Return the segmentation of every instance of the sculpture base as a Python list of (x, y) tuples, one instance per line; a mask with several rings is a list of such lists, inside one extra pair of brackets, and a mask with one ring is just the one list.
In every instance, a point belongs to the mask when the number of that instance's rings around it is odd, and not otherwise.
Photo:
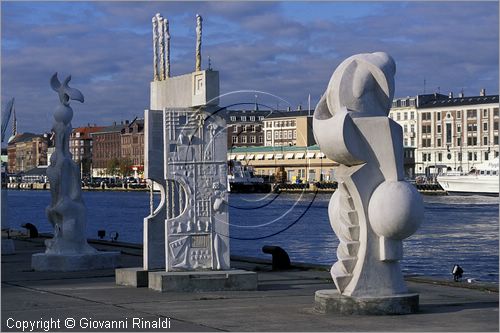
[(148, 271), (143, 269), (142, 267), (135, 267), (131, 268), (119, 268), (115, 270), (115, 282), (117, 285), (130, 286), (138, 288), (143, 287), (148, 287)]
[(14, 242), (12, 239), (2, 238), (1, 241), (1, 251), (2, 255), (9, 254), (14, 254), (15, 252)]
[(120, 252), (97, 252), (92, 254), (74, 255), (54, 254), (38, 253), (32, 255), (32, 259), (31, 266), (34, 271), (74, 271), (91, 270), (115, 268), (118, 264)]
[(253, 272), (241, 270), (225, 270), (223, 271), (194, 271), (172, 272), (159, 271), (155, 272), (149, 272), (149, 288), (161, 292), (195, 292), (218, 291), (251, 291), (257, 289), (257, 274)]
[(332, 313), (364, 315), (386, 315), (409, 314), (418, 312), (419, 298), (419, 294), (406, 294), (383, 297), (379, 297), (359, 298), (342, 295), (335, 289), (329, 289), (325, 290), (318, 290), (315, 294), (315, 308), (318, 312), (325, 313)]

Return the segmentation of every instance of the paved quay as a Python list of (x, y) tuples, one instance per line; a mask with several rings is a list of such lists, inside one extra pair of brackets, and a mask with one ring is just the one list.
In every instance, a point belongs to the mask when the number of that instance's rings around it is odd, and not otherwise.
[[(327, 271), (302, 267), (284, 271), (271, 271), (270, 265), (260, 262), (232, 261), (232, 267), (258, 271), (258, 291), (190, 293), (161, 293), (145, 288), (134, 288), (114, 285), (114, 269), (79, 272), (33, 272), (30, 267), (31, 254), (44, 251), (43, 238), (32, 239), (15, 239), (16, 253), (12, 255), (2, 255), (2, 280), (1, 297), (2, 331), (22, 331), (10, 326), (28, 321), (53, 320), (52, 331), (141, 331), (133, 327), (134, 317), (137, 323), (167, 322), (171, 327), (158, 331), (386, 331), (436, 331), (445, 332), (490, 331), (499, 332), (498, 285), (445, 282), (418, 277), (406, 279), (410, 290), (420, 294), (420, 310), (417, 314), (394, 316), (350, 316), (318, 314), (313, 310), (315, 290), (335, 288)], [(121, 267), (138, 267), (141, 263), (140, 249), (106, 244), (92, 244), (99, 249), (121, 251)], [(115, 329), (98, 328), (108, 321), (126, 323), (127, 327)], [(66, 318), (73, 318), (76, 326), (73, 330), (65, 327)], [(88, 324), (97, 325), (95, 329), (81, 328)], [(149, 327), (143, 331), (157, 331)], [(40, 328), (34, 331), (44, 331)]]

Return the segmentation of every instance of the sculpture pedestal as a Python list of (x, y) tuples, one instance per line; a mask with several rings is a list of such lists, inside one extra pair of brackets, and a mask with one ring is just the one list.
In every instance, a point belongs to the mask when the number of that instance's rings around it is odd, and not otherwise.
[(91, 270), (115, 268), (118, 264), (120, 252), (96, 252), (96, 253), (76, 255), (52, 254), (41, 253), (33, 254), (31, 265), (32, 269), (36, 271), (74, 271)]
[(130, 268), (119, 268), (115, 270), (115, 282), (117, 285), (130, 286), (138, 288), (141, 287), (148, 287), (148, 274), (149, 272), (141, 267), (134, 267)]
[(161, 292), (195, 292), (218, 291), (251, 291), (257, 289), (257, 274), (253, 272), (241, 270), (225, 270), (221, 271), (197, 271), (167, 272), (163, 271), (149, 272), (149, 288)]
[(336, 289), (316, 290), (315, 297), (315, 309), (322, 313), (333, 313), (363, 315), (386, 315), (407, 314), (416, 313), (418, 310), (419, 298), (419, 294), (405, 294), (393, 296), (381, 297), (376, 297), (358, 298), (342, 295)]

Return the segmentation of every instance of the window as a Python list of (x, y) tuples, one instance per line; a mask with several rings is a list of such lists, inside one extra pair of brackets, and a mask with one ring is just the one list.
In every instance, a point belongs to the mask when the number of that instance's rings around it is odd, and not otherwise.
[(499, 115), (499, 108), (494, 108), (493, 111), (495, 117), (498, 117)]
[(247, 143), (247, 136), (242, 136), (241, 139), (242, 144), (243, 143)]
[(483, 123), (483, 131), (487, 131), (488, 129), (488, 123), (484, 122), (486, 123)]
[(442, 153), (438, 153), (438, 161), (441, 162), (442, 160)]
[(437, 146), (440, 147), (442, 146), (442, 142), (441, 138), (438, 138), (437, 141)]
[(406, 112), (404, 112), (403, 115), (404, 120), (408, 120), (408, 113)]
[(297, 135), (296, 134), (296, 130), (293, 130), (293, 139), (296, 139)]
[(477, 110), (475, 109), (470, 109), (472, 110), (467, 110), (467, 117), (470, 118), (476, 118), (477, 116)]
[(430, 134), (431, 132), (431, 125), (422, 125), (422, 133), (425, 134)]
[(234, 122), (235, 120), (236, 122), (236, 116), (230, 116), (230, 121)]
[(461, 131), (461, 124), (457, 124), (457, 133), (460, 133)]
[(483, 117), (486, 118), (488, 117), (488, 109), (484, 109), (483, 112)]
[(495, 131), (499, 129), (499, 125), (498, 121), (494, 121), (494, 128), (493, 128)]
[(272, 132), (270, 131), (266, 131), (266, 138), (269, 142), (272, 138)]
[(469, 132), (473, 132), (477, 131), (477, 124), (475, 123), (471, 123), (467, 124), (467, 131)]
[(403, 127), (403, 132), (406, 133), (407, 133), (408, 127), (405, 123)]
[(486, 145), (484, 146), (488, 145), (488, 137), (483, 137), (483, 145)]
[(437, 125), (437, 133), (441, 133), (441, 125)]
[(410, 126), (410, 130), (413, 134), (415, 131), (415, 126), (416, 125), (412, 124)]
[(256, 137), (254, 136), (250, 136), (250, 143), (256, 143)]
[(232, 143), (238, 143), (238, 137), (236, 136), (232, 136)]
[(238, 132), (239, 128), (238, 130), (239, 126), (238, 125), (234, 125), (236, 126), (233, 126), (233, 133), (238, 133)]
[(249, 117), (250, 121), (254, 122), (255, 120), (255, 116), (251, 116)]
[(431, 113), (429, 112), (423, 112), (422, 115), (422, 119), (423, 121), (430, 120), (431, 120)]
[(473, 152), (468, 152), (468, 160), (471, 161), (472, 161), (473, 156), (472, 153)]
[(498, 135), (495, 135), (494, 138), (494, 144), (497, 145), (499, 144)]
[(452, 141), (452, 125), (451, 123), (447, 123), (446, 126), (446, 141), (447, 143), (451, 143)]
[[(259, 136), (259, 143), (263, 143), (263, 136)], [(270, 132), (269, 131), (269, 133), (270, 133)]]
[(264, 118), (264, 116), (260, 116), (258, 117), (259, 121), (262, 121)]
[(461, 118), (461, 111), (457, 111), (456, 115), (458, 120), (459, 119)]
[(283, 139), (288, 139), (288, 133), (289, 132), (285, 131), (283, 133)]
[(414, 120), (414, 112), (410, 112), (410, 119), (413, 120)]
[(255, 126), (253, 125), (248, 125), (247, 128), (248, 126), (248, 131), (251, 132), (255, 132)]
[(462, 144), (462, 142), (461, 137), (458, 137), (457, 140), (457, 146), (461, 146)]
[(402, 119), (400, 119), (400, 114), (398, 111), (396, 114), (396, 117), (398, 121)]
[(288, 138), (291, 139), (292, 139), (292, 130), (289, 130), (288, 133)]
[(279, 131), (275, 131), (274, 133), (274, 137), (275, 139), (279, 139)]
[(467, 140), (467, 145), (469, 146), (473, 146), (477, 145), (477, 137), (468, 137)]
[(484, 160), (487, 160), (485, 161), (489, 160), (489, 156), (488, 152), (485, 152), (484, 155)]
[(441, 119), (441, 112), (437, 112), (436, 116), (437, 114), (437, 121), (440, 121)]
[(422, 139), (422, 147), (430, 147), (431, 145), (431, 139)]
[(404, 141), (404, 146), (408, 146), (408, 139), (405, 138)]
[(240, 117), (241, 121), (246, 122), (247, 121), (247, 117), (246, 116), (242, 116)]
[(410, 143), (411, 141), (411, 146), (414, 147), (415, 145), (415, 139), (413, 138), (411, 138)]

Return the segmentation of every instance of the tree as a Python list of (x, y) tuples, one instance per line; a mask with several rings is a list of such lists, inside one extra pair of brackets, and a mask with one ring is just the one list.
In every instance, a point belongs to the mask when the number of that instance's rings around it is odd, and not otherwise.
[(122, 176), (122, 177), (126, 177), (130, 175), (131, 173), (131, 169), (133, 165), (132, 161), (128, 158), (121, 158), (119, 162), (119, 169)]
[(120, 163), (119, 159), (115, 157), (107, 161), (106, 166), (106, 171), (108, 175), (114, 176), (118, 173), (119, 169)]

